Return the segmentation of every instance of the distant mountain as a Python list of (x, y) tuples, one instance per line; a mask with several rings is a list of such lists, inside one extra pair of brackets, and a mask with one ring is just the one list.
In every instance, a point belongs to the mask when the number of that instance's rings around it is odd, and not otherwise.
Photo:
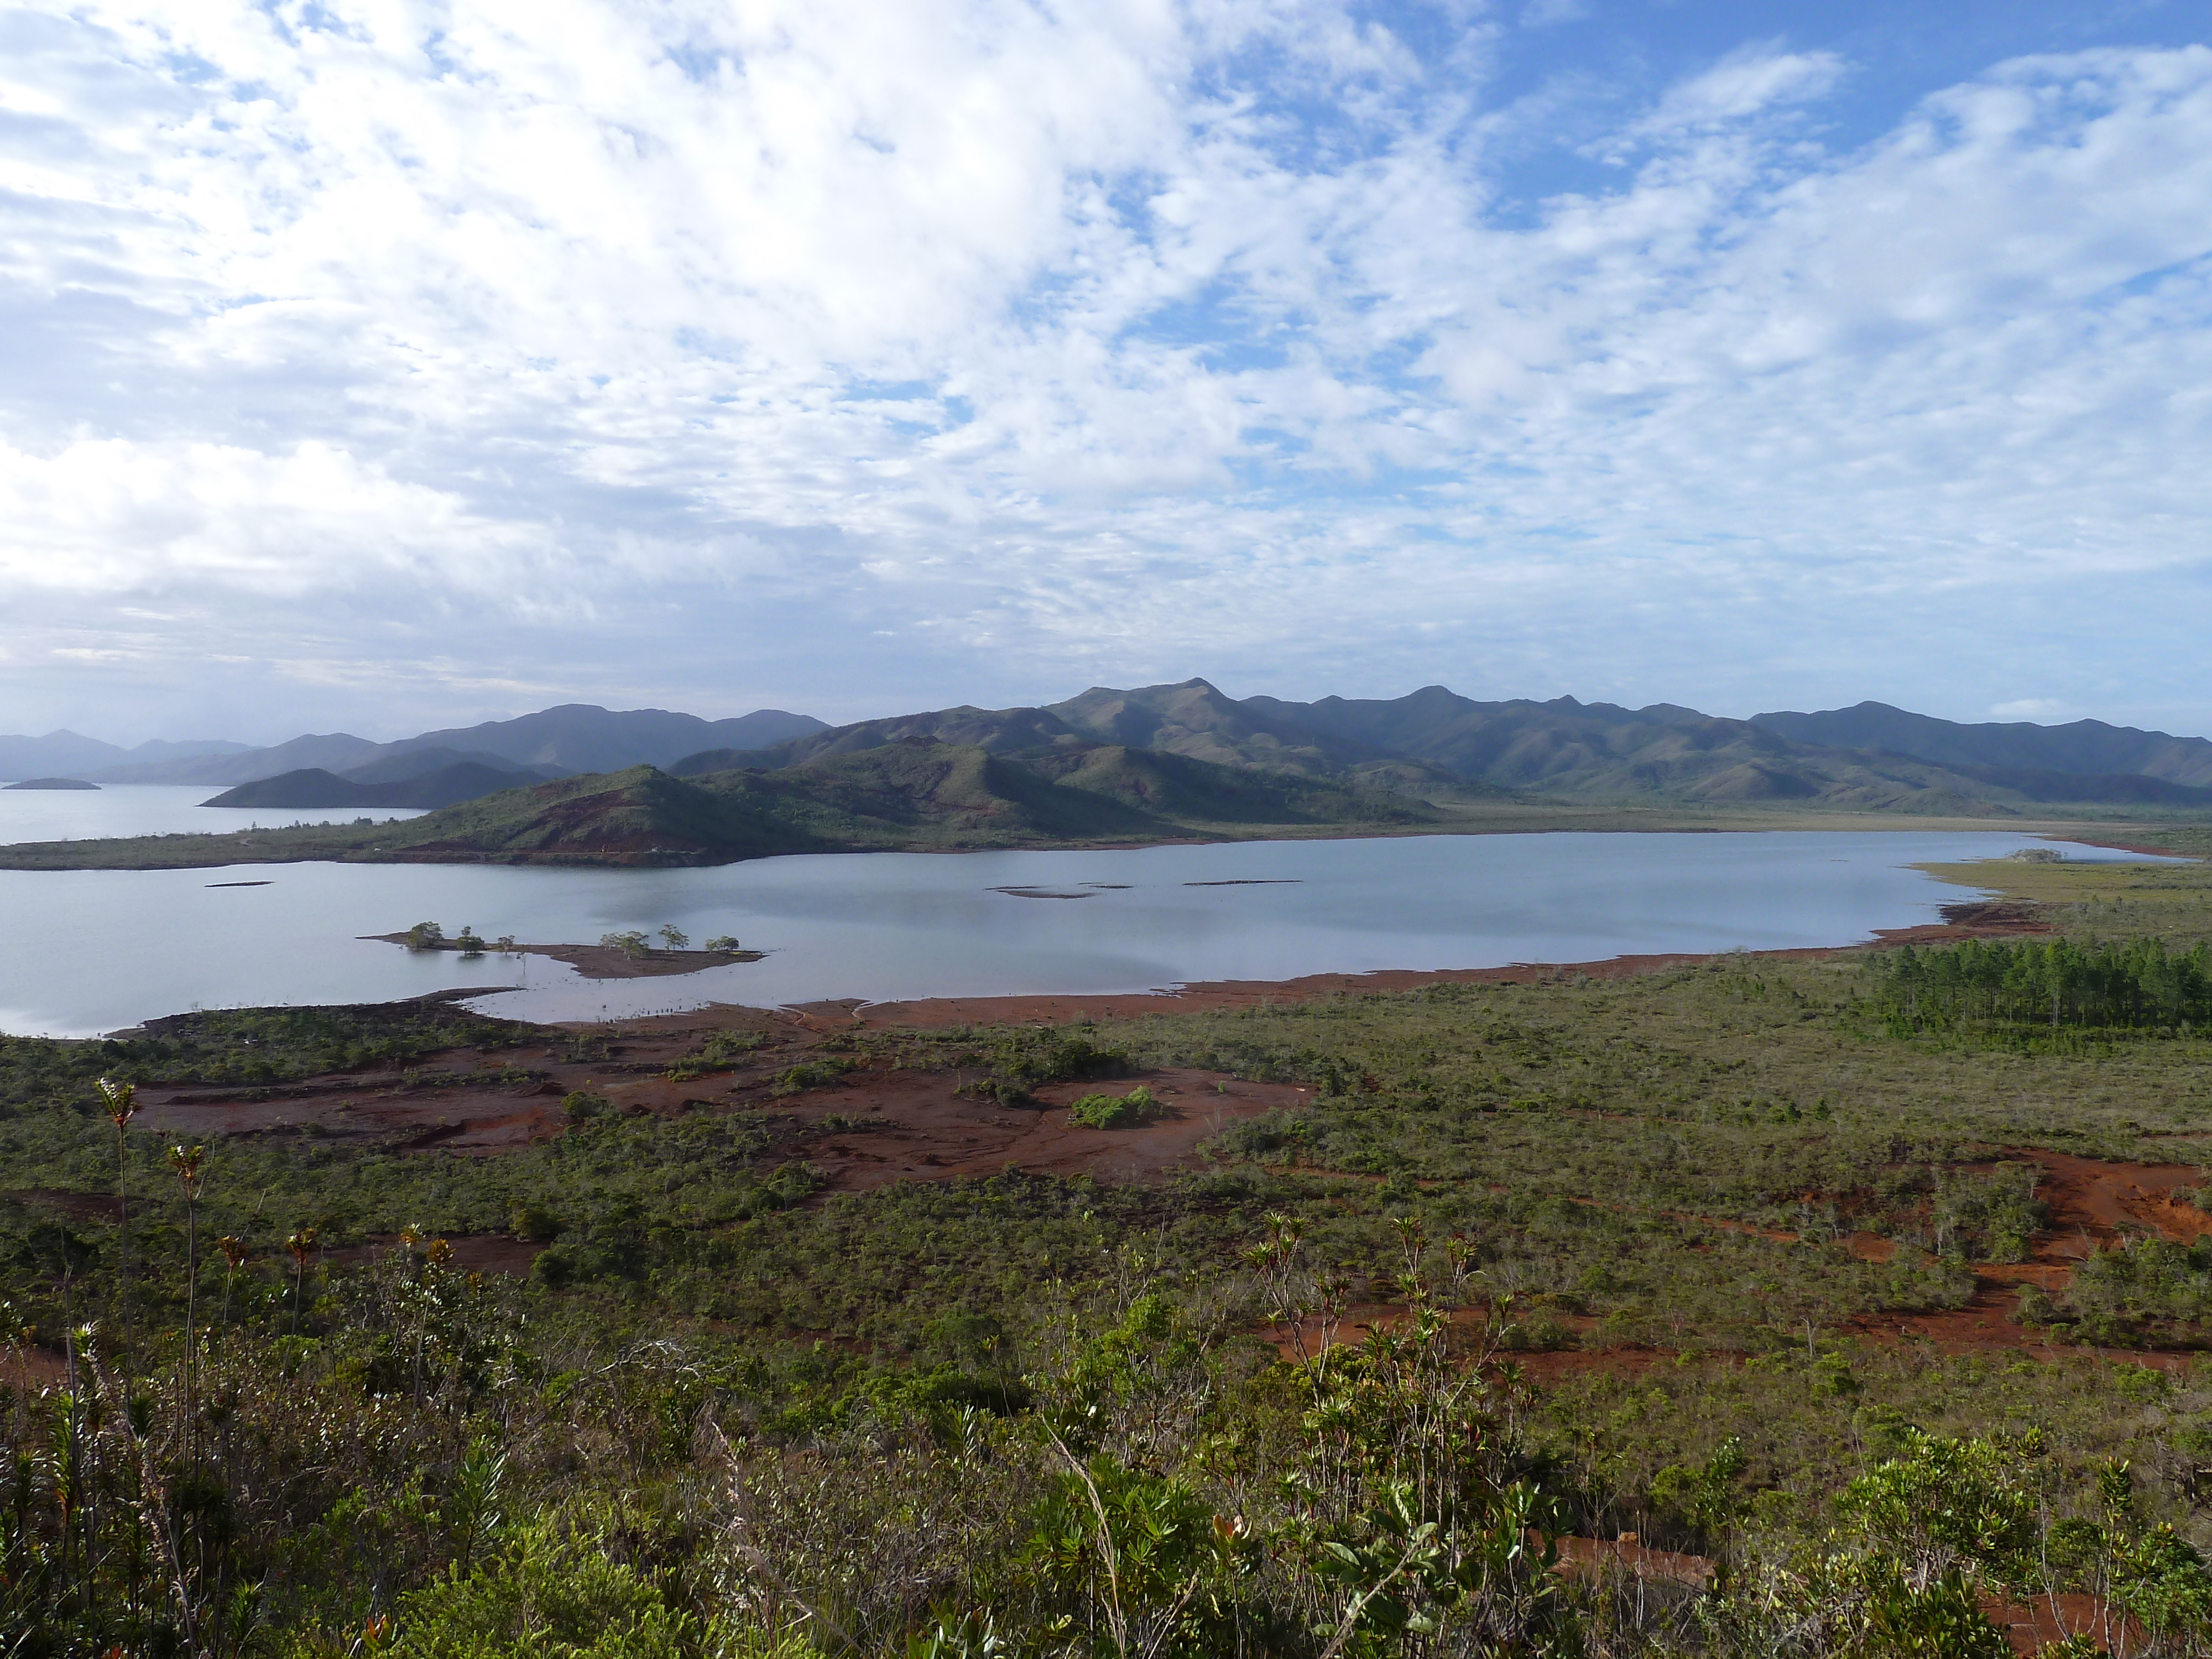
[(100, 787), (82, 780), (58, 777), (42, 777), (11, 783), (0, 787), (10, 791), (97, 791)]
[(0, 736), (0, 779), (21, 779), (46, 775), (71, 775), (88, 773), (124, 763), (159, 762), (187, 756), (241, 752), (247, 745), (216, 740), (171, 741), (155, 740), (128, 749), (62, 729), (40, 737)]
[(1864, 702), (1849, 708), (1808, 714), (1786, 712), (1756, 714), (1751, 723), (1798, 743), (1883, 751), (1950, 766), (2009, 768), (2090, 775), (2140, 775), (2195, 787), (2212, 787), (2212, 742), (2086, 720), (2052, 727), (2027, 722), (1962, 724), (1914, 714), (1875, 702)]
[(817, 732), (766, 750), (718, 749), (685, 757), (668, 767), (673, 775), (697, 775), (724, 769), (805, 764), (920, 738), (1028, 757), (1052, 751), (1082, 752), (1101, 745), (1173, 754), (1219, 766), (1337, 778), (1366, 787), (1411, 793), (1470, 793), (1470, 781), (1412, 757), (1364, 744), (1343, 742), (1277, 719), (1250, 703), (1231, 699), (1201, 678), (1179, 684), (1126, 691), (1099, 687), (1052, 706), (991, 710), (968, 706), (867, 720)]
[(248, 751), (253, 745), (229, 740), (179, 740), (153, 739), (141, 744), (125, 751), (131, 761), (145, 763), (204, 756), (238, 754)]
[[(720, 749), (684, 757), (669, 769), (679, 775), (808, 764), (925, 737), (1023, 758), (1082, 752), (1101, 744), (1184, 757), (1216, 765), (1331, 780), (1436, 800), (1494, 791), (1619, 799), (1658, 797), (1698, 802), (1807, 802), (1844, 810), (1997, 815), (2040, 805), (2209, 805), (2197, 785), (2112, 766), (2097, 773), (2042, 764), (1993, 764), (1806, 741), (1753, 721), (1712, 717), (1672, 703), (1632, 709), (1575, 700), (1475, 702), (1435, 685), (1393, 700), (1230, 698), (1204, 679), (1128, 690), (1097, 687), (1062, 703), (993, 710), (965, 706), (853, 723), (763, 750)], [(2199, 743), (2137, 733), (2172, 746)], [(2139, 750), (2151, 758), (2171, 752), (2148, 744)]]
[(107, 768), (92, 775), (96, 781), (110, 783), (220, 785), (250, 781), (306, 769), (339, 770), (368, 762), (380, 753), (383, 746), (348, 733), (301, 736), (278, 745), (226, 754), (185, 757)]
[(436, 746), (477, 752), (525, 764), (550, 765), (577, 772), (607, 772), (641, 764), (661, 766), (706, 748), (759, 750), (830, 729), (823, 721), (781, 710), (762, 709), (743, 716), (710, 721), (691, 714), (651, 709), (616, 712), (590, 705), (565, 705), (505, 721), (429, 732), (386, 745), (385, 753), (401, 754)]
[(430, 732), (382, 744), (346, 734), (301, 737), (272, 747), (223, 755), (105, 768), (91, 774), (98, 782), (234, 785), (272, 778), (302, 769), (347, 773), (384, 760), (442, 750), (484, 763), (546, 768), (554, 775), (617, 770), (640, 763), (663, 765), (707, 747), (761, 748), (828, 729), (823, 721), (774, 709), (719, 720), (659, 710), (612, 711), (590, 705), (568, 705), (507, 720)]

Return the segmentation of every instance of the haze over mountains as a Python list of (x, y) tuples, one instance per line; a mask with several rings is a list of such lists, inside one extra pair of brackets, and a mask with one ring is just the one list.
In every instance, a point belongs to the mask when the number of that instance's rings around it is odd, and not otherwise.
[[(711, 722), (692, 714), (652, 709), (616, 712), (589, 705), (563, 705), (514, 719), (429, 732), (381, 744), (344, 733), (303, 736), (272, 747), (248, 750), (244, 745), (220, 744), (221, 752), (155, 757), (130, 764), (109, 764), (88, 775), (93, 782), (240, 785), (310, 767), (357, 775), (377, 763), (400, 762), (399, 769), (363, 781), (390, 781), (463, 758), (520, 767), (550, 767), (558, 774), (611, 771), (641, 763), (665, 765), (699, 750), (716, 746), (759, 747), (827, 728), (823, 721), (770, 708)], [(404, 757), (447, 750), (434, 767), (407, 766)], [(8, 743), (44, 739), (0, 739), (0, 770), (5, 770)]]
[(44, 775), (68, 775), (87, 778), (94, 772), (120, 767), (157, 763), (190, 757), (228, 756), (252, 752), (251, 744), (218, 740), (183, 741), (155, 740), (128, 749), (64, 729), (40, 736), (0, 736), (0, 778), (16, 780)]
[[(769, 709), (720, 721), (661, 710), (611, 711), (583, 704), (379, 744), (340, 732), (253, 750), (218, 743), (149, 744), (130, 751), (60, 732), (42, 738), (0, 738), (0, 777), (72, 773), (99, 781), (239, 785), (222, 803), (252, 806), (440, 805), (545, 780), (651, 764), (680, 776), (815, 765), (898, 743), (973, 746), (990, 755), (1072, 758), (1097, 746), (1176, 755), (1216, 766), (1287, 774), (1416, 798), (1507, 792), (1600, 799), (1663, 798), (1694, 802), (1802, 802), (1847, 810), (1999, 812), (2059, 805), (2212, 805), (2212, 742), (2082, 720), (2063, 726), (1953, 723), (1869, 702), (1847, 709), (1726, 719), (1665, 703), (1634, 709), (1574, 700), (1477, 702), (1434, 685), (1396, 699), (1232, 699), (1203, 679), (1133, 690), (1096, 688), (1055, 704), (995, 710), (961, 706), (830, 726), (805, 715)], [(52, 763), (67, 753), (122, 763), (74, 769)]]

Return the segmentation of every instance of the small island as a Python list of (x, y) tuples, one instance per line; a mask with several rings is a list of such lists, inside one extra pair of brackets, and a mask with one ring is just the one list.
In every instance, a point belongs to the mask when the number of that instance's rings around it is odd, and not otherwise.
[(659, 945), (642, 930), (604, 934), (597, 945), (518, 943), (510, 934), (487, 940), (465, 925), (458, 934), (447, 936), (440, 923), (425, 921), (400, 933), (362, 937), (418, 951), (453, 951), (465, 957), (489, 955), (539, 955), (569, 963), (585, 978), (596, 980), (690, 974), (714, 967), (763, 960), (765, 952), (744, 948), (733, 936), (717, 937), (694, 949), (687, 935), (670, 923), (658, 930)]
[(58, 777), (46, 777), (21, 781), (0, 787), (11, 791), (99, 791), (100, 787), (87, 781)]

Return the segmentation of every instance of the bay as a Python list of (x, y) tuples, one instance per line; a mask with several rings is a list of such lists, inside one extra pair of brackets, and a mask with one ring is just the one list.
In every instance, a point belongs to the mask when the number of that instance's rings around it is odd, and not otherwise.
[[(1905, 830), (1440, 836), (1072, 851), (804, 855), (688, 870), (572, 870), (477, 866), (288, 865), (165, 872), (0, 872), (0, 1031), (84, 1036), (197, 1007), (384, 1001), (458, 987), (499, 987), (473, 1006), (527, 1019), (612, 1019), (726, 1002), (767, 1006), (830, 999), (1145, 991), (1216, 979), (1280, 980), (1310, 974), (1596, 961), (1623, 955), (1838, 945), (1936, 919), (1938, 907), (1973, 895), (1908, 866), (2000, 856), (2040, 842), (2015, 833)], [(593, 943), (606, 933), (673, 924), (695, 939), (732, 934), (767, 957), (682, 976), (595, 982), (548, 958), (420, 953), (360, 939), (425, 921), (539, 943)], [(2104, 860), (2139, 855), (2068, 844), (2068, 858)]]

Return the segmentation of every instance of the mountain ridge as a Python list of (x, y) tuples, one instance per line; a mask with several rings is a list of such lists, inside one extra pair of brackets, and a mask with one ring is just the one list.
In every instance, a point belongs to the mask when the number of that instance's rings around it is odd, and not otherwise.
[[(377, 744), (347, 732), (307, 735), (259, 750), (179, 755), (125, 766), (38, 769), (99, 782), (179, 781), (240, 786), (315, 770), (371, 787), (465, 765), (549, 775), (616, 772), (642, 763), (681, 778), (732, 769), (773, 772), (919, 739), (1031, 758), (1109, 746), (1430, 799), (1530, 793), (1595, 800), (1809, 803), (1844, 810), (2002, 815), (2039, 805), (2212, 806), (2212, 741), (2084, 720), (2060, 726), (1946, 721), (1874, 702), (1808, 714), (1781, 710), (1740, 720), (1662, 702), (1638, 708), (1572, 698), (1475, 701), (1435, 684), (1392, 699), (1231, 697), (1202, 678), (1128, 689), (1095, 685), (1061, 702), (993, 709), (964, 704), (831, 725), (774, 708), (718, 720), (661, 709), (615, 711), (581, 703)], [(333, 805), (364, 799), (291, 799), (313, 781), (294, 779), (264, 805)], [(98, 741), (58, 732), (64, 748)]]
[[(2000, 815), (2040, 805), (2212, 805), (2212, 787), (2110, 768), (2098, 771), (1970, 761), (1944, 762), (1878, 749), (1808, 744), (1760, 724), (1661, 702), (1638, 709), (1567, 698), (1480, 702), (1434, 684), (1394, 700), (1329, 697), (1303, 704), (1261, 696), (1237, 700), (1196, 679), (1126, 690), (1097, 686), (1062, 702), (991, 710), (964, 705), (854, 722), (759, 750), (714, 750), (678, 760), (668, 769), (678, 776), (742, 767), (770, 771), (918, 738), (975, 744), (993, 753), (1045, 755), (1110, 742), (1228, 767), (1342, 780), (1434, 799), (1474, 793), (1541, 793), (1626, 800), (1658, 797), (1693, 803), (1802, 802), (1856, 811)], [(2128, 754), (2193, 741), (2108, 727)], [(2083, 758), (2095, 759), (2094, 747), (2075, 744)]]
[(2052, 727), (2026, 722), (1965, 724), (1912, 713), (1869, 700), (1847, 708), (1810, 714), (1781, 712), (1753, 715), (1752, 723), (1796, 741), (1907, 755), (1941, 764), (2014, 768), (2089, 775), (2142, 775), (2191, 787), (2212, 787), (2212, 741), (2085, 720)]

